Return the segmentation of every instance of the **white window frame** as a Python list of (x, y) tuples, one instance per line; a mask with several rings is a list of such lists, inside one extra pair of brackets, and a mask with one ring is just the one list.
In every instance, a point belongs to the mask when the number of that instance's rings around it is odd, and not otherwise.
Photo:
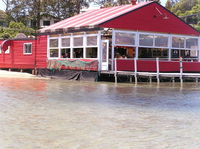
[[(26, 55), (31, 55), (32, 53), (32, 43), (24, 43), (23, 48), (23, 54)], [(31, 53), (26, 53), (26, 48), (25, 50), (26, 46), (24, 45), (31, 45)]]
[[(48, 59), (58, 59), (59, 58), (60, 52), (59, 43), (60, 45), (60, 38), (58, 37), (49, 37), (48, 35), (48, 44), (47, 42), (48, 46), (47, 44), (48, 50), (47, 49), (48, 53), (47, 51)], [(58, 57), (50, 57), (50, 50), (52, 49), (58, 49), (58, 53), (59, 51), (58, 56)], [(58, 47), (50, 47), (50, 40), (53, 39), (58, 39)]]
[[(83, 35), (73, 35), (71, 32), (71, 36), (63, 36), (59, 35), (58, 37), (52, 37), (48, 36), (47, 51), (47, 55), (48, 59), (93, 59), (95, 60), (100, 58), (100, 53), (99, 55), (100, 48), (101, 32), (99, 32), (96, 34), (86, 34), (85, 31)], [(86, 48), (93, 48), (91, 47), (97, 48), (97, 58), (86, 58)], [(83, 48), (83, 58), (74, 58), (73, 55), (73, 49), (75, 48)], [(87, 46), (87, 37), (90, 36), (96, 36), (97, 38), (97, 45), (93, 46)], [(70, 50), (70, 58), (61, 58), (61, 49), (65, 49), (63, 48), (69, 48)], [(83, 39), (83, 45), (81, 46), (74, 46), (74, 38), (76, 38), (77, 37), (82, 37)], [(70, 38), (70, 46), (68, 47), (62, 47), (62, 39), (64, 38)], [(58, 47), (50, 47), (50, 40), (53, 39), (58, 39)], [(58, 49), (58, 57), (50, 57), (50, 50), (53, 49)]]

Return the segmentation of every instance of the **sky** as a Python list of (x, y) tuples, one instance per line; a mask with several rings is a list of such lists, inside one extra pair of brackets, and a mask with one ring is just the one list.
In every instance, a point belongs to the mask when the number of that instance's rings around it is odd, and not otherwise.
[[(0, 0), (0, 10), (5, 10), (5, 6), (3, 2), (1, 1), (3, 0)], [(164, 6), (167, 0), (161, 0), (161, 4)]]

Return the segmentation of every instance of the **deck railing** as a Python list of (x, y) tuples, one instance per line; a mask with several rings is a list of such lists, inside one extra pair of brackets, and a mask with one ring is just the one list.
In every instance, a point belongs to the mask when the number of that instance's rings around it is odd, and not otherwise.
[(200, 72), (200, 62), (197, 61), (197, 59), (187, 58), (172, 59), (171, 61), (161, 58), (144, 58), (140, 59), (115, 59), (115, 71), (125, 71), (144, 72), (159, 72), (157, 73), (164, 72)]

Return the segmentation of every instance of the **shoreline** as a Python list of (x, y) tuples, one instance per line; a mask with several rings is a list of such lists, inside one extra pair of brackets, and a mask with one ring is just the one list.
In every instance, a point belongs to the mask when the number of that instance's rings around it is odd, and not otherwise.
[(48, 78), (40, 77), (36, 75), (32, 75), (32, 74), (25, 72), (20, 72), (10, 71), (4, 70), (0, 70), (0, 78), (18, 78), (33, 79), (50, 79)]

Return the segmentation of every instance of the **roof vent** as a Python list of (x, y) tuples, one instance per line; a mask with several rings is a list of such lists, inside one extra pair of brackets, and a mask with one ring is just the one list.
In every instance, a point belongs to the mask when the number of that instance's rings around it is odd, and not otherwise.
[(131, 0), (132, 5), (136, 5), (137, 0)]

